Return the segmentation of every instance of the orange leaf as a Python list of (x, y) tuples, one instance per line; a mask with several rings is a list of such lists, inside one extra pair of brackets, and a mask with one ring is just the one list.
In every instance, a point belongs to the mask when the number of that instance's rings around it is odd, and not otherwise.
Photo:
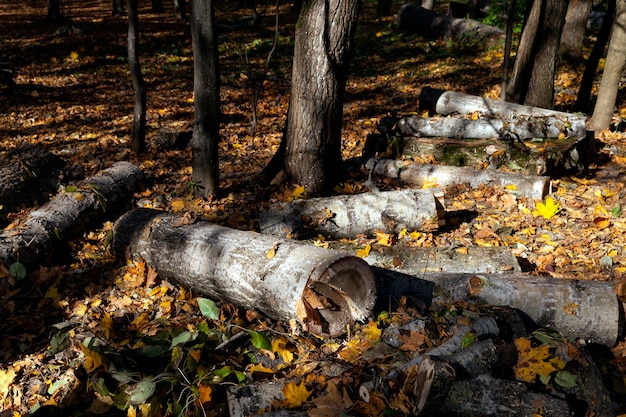
[(302, 405), (311, 396), (311, 391), (307, 390), (307, 389), (303, 382), (296, 386), (295, 382), (289, 382), (283, 387), (282, 391), (285, 397), (284, 403), (287, 407), (292, 408), (298, 407)]

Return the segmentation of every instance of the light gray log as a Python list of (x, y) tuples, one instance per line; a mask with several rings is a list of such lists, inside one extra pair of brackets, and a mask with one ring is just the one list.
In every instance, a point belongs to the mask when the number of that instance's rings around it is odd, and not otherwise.
[(583, 115), (561, 112), (549, 109), (528, 106), (480, 97), (457, 92), (440, 90), (424, 86), (420, 94), (420, 109), (429, 111), (434, 114), (449, 115), (457, 113), (463, 115), (477, 112), (491, 119), (500, 119), (511, 122), (527, 119), (539, 121), (545, 117), (546, 124), (552, 128), (563, 132), (570, 136), (581, 138), (585, 137), (587, 116)]
[(41, 264), (58, 262), (57, 256), (63, 256), (66, 241), (77, 236), (97, 225), (101, 225), (104, 220), (111, 219), (130, 208), (132, 195), (142, 189), (145, 178), (139, 167), (127, 162), (117, 162), (110, 168), (81, 182), (73, 192), (62, 192), (47, 203), (29, 214), (23, 225), (6, 231), (0, 235), (0, 261), (9, 266), (18, 261), (29, 270)]
[(290, 203), (277, 203), (260, 213), (260, 228), (262, 233), (285, 237), (300, 236), (309, 232), (326, 234), (333, 237), (354, 237), (359, 234), (369, 235), (377, 231), (389, 233), (398, 232), (405, 228), (410, 231), (431, 231), (436, 229), (444, 215), (438, 208), (438, 203), (431, 190), (421, 189), (408, 189), (406, 190), (336, 196), (295, 201)]
[(367, 169), (373, 169), (373, 173), (391, 178), (399, 179), (412, 186), (423, 186), (427, 184), (433, 184), (442, 189), (451, 185), (467, 183), (475, 188), (481, 185), (496, 185), (513, 194), (540, 200), (544, 198), (550, 191), (550, 177), (526, 175), (489, 170), (478, 170), (465, 167), (456, 167), (428, 164), (408, 164), (402, 161), (383, 159), (375, 162), (372, 158), (367, 164)]
[(182, 217), (147, 209), (139, 209), (122, 216), (114, 226), (113, 250), (120, 256), (130, 253), (134, 257), (141, 257), (162, 277), (176, 281), (201, 293), (227, 301), (248, 309), (256, 310), (270, 317), (286, 321), (294, 320), (300, 322), (305, 329), (315, 334), (337, 336), (344, 333), (348, 324), (362, 320), (369, 316), (376, 300), (375, 278), (368, 264), (357, 257), (290, 240), (281, 239), (256, 233), (236, 230), (204, 222), (186, 224)]

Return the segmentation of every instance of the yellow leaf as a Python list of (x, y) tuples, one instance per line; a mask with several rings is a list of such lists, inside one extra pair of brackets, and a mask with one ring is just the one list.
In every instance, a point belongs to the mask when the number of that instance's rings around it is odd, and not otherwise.
[(75, 200), (80, 201), (84, 200), (84, 195), (82, 193), (78, 192), (77, 191), (74, 195)]
[(88, 374), (103, 366), (102, 356), (97, 352), (93, 351), (87, 347), (81, 344), (79, 345), (81, 349), (85, 355), (85, 360), (83, 363), (83, 365), (86, 370)]
[(547, 219), (552, 218), (555, 214), (559, 213), (561, 209), (559, 203), (554, 200), (551, 196), (547, 196), (544, 202), (540, 202), (536, 203), (536, 209), (531, 213), (536, 217), (541, 216)]
[(417, 231), (414, 231), (409, 234), (409, 236), (414, 240), (416, 240), (420, 238), (421, 237), (421, 233)]
[(435, 188), (439, 186), (436, 178), (429, 177), (428, 176), (422, 185), (422, 188), (426, 189), (431, 188)]
[(303, 186), (296, 186), (292, 192), (292, 195), (293, 199), (297, 199), (302, 198), (305, 192), (305, 187)]
[(0, 399), (4, 398), (8, 393), (10, 387), (16, 375), (15, 371), (11, 368), (6, 371), (0, 370)]
[(533, 382), (536, 376), (548, 376), (553, 372), (557, 371), (564, 368), (565, 364), (560, 358), (552, 356), (549, 345), (541, 345), (533, 348), (529, 339), (525, 338), (517, 338), (514, 342), (518, 352), (518, 362), (514, 369), (516, 377), (522, 381)]
[(357, 250), (357, 256), (360, 258), (366, 258), (369, 254), (371, 250), (371, 245), (369, 244), (367, 244), (364, 248), (360, 249)]
[(566, 137), (565, 133), (561, 132), (560, 132), (558, 136), (558, 140), (562, 140), (566, 138)]
[(593, 219), (593, 222), (596, 227), (600, 229), (604, 229), (609, 227), (610, 225), (610, 219), (608, 218), (601, 217), (597, 217)]
[(283, 387), (282, 391), (285, 397), (284, 404), (289, 408), (293, 408), (301, 406), (308, 399), (312, 392), (307, 389), (303, 382), (296, 386), (295, 382), (289, 382)]
[(368, 340), (376, 342), (380, 339), (382, 332), (382, 330), (378, 328), (377, 324), (373, 321), (369, 321), (369, 322), (362, 330), (362, 331), (364, 335)]
[(107, 313), (104, 313), (104, 315), (100, 322), (100, 326), (104, 334), (105, 338), (110, 338), (112, 330), (112, 326), (113, 324), (111, 316)]
[(266, 254), (267, 259), (271, 259), (275, 257), (277, 250), (280, 245), (280, 243), (275, 243), (272, 248), (270, 248)]
[(127, 411), (127, 417), (137, 417), (137, 413), (135, 408), (133, 407), (135, 406), (130, 405)]
[(293, 352), (287, 349), (286, 346), (288, 344), (288, 340), (284, 337), (280, 337), (272, 341), (272, 352), (280, 355), (285, 363), (288, 364), (292, 362), (294, 358)]
[(75, 60), (78, 59), (79, 55), (78, 52), (74, 51), (72, 51), (69, 56), (69, 57), (71, 60)]
[(174, 213), (179, 212), (183, 210), (185, 206), (185, 202), (183, 199), (179, 198), (174, 198), (171, 203), (171, 208)]
[(211, 386), (207, 385), (200, 384), (198, 387), (199, 396), (200, 404), (204, 404), (211, 401), (212, 399), (212, 392), (213, 390)]
[(392, 246), (395, 240), (395, 238), (394, 234), (392, 234), (381, 232), (375, 232), (376, 240), (377, 238), (377, 243), (384, 246)]
[(509, 191), (513, 191), (517, 190), (517, 186), (514, 184), (506, 184), (505, 189)]
[(470, 119), (475, 121), (479, 119), (479, 112), (476, 111), (476, 112), (471, 113), (470, 115)]

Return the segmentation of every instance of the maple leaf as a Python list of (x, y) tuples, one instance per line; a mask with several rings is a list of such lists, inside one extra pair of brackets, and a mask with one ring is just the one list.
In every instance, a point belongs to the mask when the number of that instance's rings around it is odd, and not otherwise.
[(364, 258), (368, 257), (371, 250), (371, 245), (369, 244), (367, 244), (364, 248), (360, 249), (357, 250), (357, 256), (360, 258)]
[(518, 362), (514, 369), (516, 377), (523, 381), (530, 382), (534, 381), (536, 376), (543, 377), (547, 377), (556, 371), (563, 369), (566, 364), (559, 358), (553, 356), (550, 352), (550, 346), (545, 344), (535, 347), (531, 347), (531, 341), (526, 338), (519, 338), (513, 341), (518, 351)]
[(312, 392), (308, 390), (303, 382), (298, 385), (293, 382), (289, 382), (283, 387), (282, 391), (285, 398), (283, 402), (288, 408), (295, 408), (301, 406), (308, 399)]
[(15, 371), (12, 368), (6, 371), (0, 370), (0, 399), (4, 398), (7, 395), (9, 388), (13, 381), (16, 375)]
[(540, 202), (536, 203), (536, 209), (532, 213), (534, 217), (541, 216), (548, 220), (561, 211), (560, 204), (556, 201), (550, 196), (545, 198), (545, 202)]

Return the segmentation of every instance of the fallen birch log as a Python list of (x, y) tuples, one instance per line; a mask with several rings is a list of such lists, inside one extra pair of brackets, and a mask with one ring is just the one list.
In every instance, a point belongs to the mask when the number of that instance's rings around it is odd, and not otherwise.
[(260, 228), (262, 233), (285, 237), (290, 237), (321, 233), (334, 237), (354, 237), (359, 234), (370, 235), (377, 231), (389, 233), (399, 232), (403, 229), (425, 231), (435, 230), (444, 218), (443, 211), (432, 190), (422, 189), (408, 189), (406, 190), (336, 196), (294, 201), (290, 203), (277, 203), (260, 213)]
[(504, 39), (504, 31), (498, 28), (484, 24), (476, 20), (470, 19), (464, 19), (441, 15), (434, 11), (423, 8), (416, 4), (406, 4), (400, 7), (396, 16), (396, 20), (399, 25), (400, 29), (421, 35), (429, 39), (446, 38), (450, 38), (467, 44), (478, 45), (483, 43), (489, 46), (494, 46)]
[(50, 194), (56, 193), (61, 181), (65, 167), (65, 162), (60, 158), (41, 146), (28, 146), (10, 151), (0, 157), (0, 226), (3, 226), (6, 214), (33, 205), (42, 204), (49, 199)]
[[(505, 247), (472, 247), (460, 249), (438, 248), (391, 246), (382, 246), (371, 249), (367, 255), (362, 258), (371, 266), (398, 270), (406, 274), (417, 276), (423, 273), (434, 273), (438, 272), (455, 273), (489, 273), (493, 274), (502, 273), (521, 272), (521, 267), (509, 248)], [(336, 241), (328, 242), (331, 249), (356, 254), (362, 247)]]
[(467, 183), (474, 188), (484, 185), (496, 185), (513, 194), (539, 200), (543, 199), (550, 191), (550, 177), (526, 175), (490, 170), (477, 170), (465, 167), (454, 167), (441, 165), (423, 164), (419, 165), (406, 163), (402, 161), (384, 159), (376, 161), (372, 159), (366, 163), (366, 167), (375, 174), (391, 178), (399, 179), (412, 186), (421, 186), (428, 185), (443, 188), (453, 185)]
[(113, 250), (117, 254), (143, 258), (161, 277), (174, 280), (198, 292), (227, 301), (248, 309), (256, 310), (274, 319), (298, 321), (307, 330), (315, 334), (335, 336), (345, 333), (347, 324), (365, 319), (370, 314), (376, 298), (374, 275), (367, 263), (357, 257), (289, 240), (226, 228), (206, 222), (187, 224), (181, 217), (149, 209), (138, 209), (121, 217), (114, 226)]
[(28, 270), (45, 263), (54, 263), (57, 256), (62, 256), (67, 249), (64, 243), (108, 219), (113, 218), (130, 207), (130, 202), (134, 193), (142, 189), (145, 178), (139, 167), (127, 162), (117, 162), (110, 168), (81, 182), (74, 191), (66, 191), (59, 194), (43, 206), (31, 212), (23, 224), (0, 233), (0, 261), (8, 267), (18, 261)]
[(428, 305), (432, 304), (436, 293), (441, 298), (445, 293), (444, 302), (463, 300), (479, 304), (498, 306), (509, 306), (519, 310), (534, 325), (553, 329), (570, 339), (582, 338), (586, 340), (612, 347), (618, 339), (623, 325), (623, 314), (622, 307), (611, 283), (596, 281), (583, 281), (536, 276), (518, 273), (502, 274), (434, 273), (425, 273), (414, 276), (405, 273), (400, 269), (396, 270), (375, 268), (379, 300), (404, 296), (415, 296)]
[(466, 94), (458, 92), (441, 90), (428, 87), (424, 87), (421, 91), (419, 101), (421, 110), (426, 110), (434, 114), (446, 115), (457, 114), (465, 115), (476, 112), (491, 119), (498, 118), (507, 121), (515, 121), (521, 119), (535, 120), (541, 125), (541, 120), (545, 120), (546, 127), (553, 131), (558, 130), (569, 136), (573, 136), (577, 138), (582, 138), (586, 136), (586, 126), (587, 116), (562, 112), (553, 110), (500, 101)]

